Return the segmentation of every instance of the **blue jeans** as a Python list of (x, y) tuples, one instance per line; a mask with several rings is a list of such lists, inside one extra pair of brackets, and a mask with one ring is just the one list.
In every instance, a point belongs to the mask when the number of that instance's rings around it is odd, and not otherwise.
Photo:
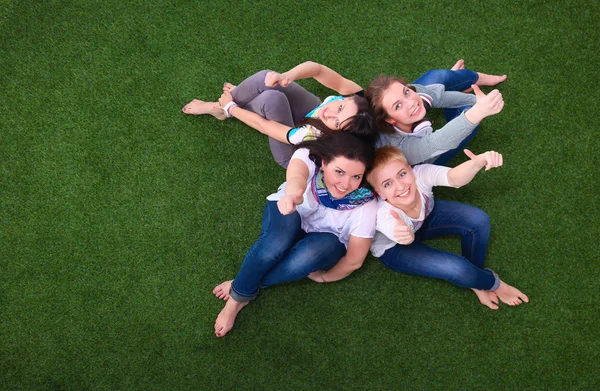
[[(380, 257), (380, 261), (387, 267), (398, 272), (446, 280), (460, 287), (484, 290), (496, 290), (499, 286), (500, 280), (490, 269), (484, 269), (484, 265), (490, 231), (490, 220), (488, 215), (480, 209), (473, 206), (451, 201), (436, 200), (434, 208), (420, 229), (416, 232), (414, 242), (409, 245), (402, 245), (398, 244), (388, 250)], [(421, 241), (445, 235), (461, 235), (462, 256), (432, 248), (422, 243)]]
[(301, 229), (301, 218), (297, 211), (289, 215), (281, 215), (275, 201), (270, 201), (265, 205), (260, 236), (247, 253), (240, 270), (233, 281), (230, 294), (235, 301), (242, 302), (249, 301), (256, 297), (259, 288), (281, 283), (294, 281), (305, 277), (312, 272), (333, 267), (346, 253), (346, 249), (337, 236), (331, 233), (320, 232), (306, 233)]
[[(471, 85), (476, 83), (479, 77), (477, 73), (467, 69), (461, 70), (431, 70), (427, 72), (414, 81), (413, 84), (427, 85), (436, 84), (443, 84), (446, 91), (462, 91), (471, 87)], [(464, 139), (456, 149), (449, 150), (437, 157), (433, 164), (442, 165), (446, 164), (463, 149), (466, 145), (474, 136), (478, 129), (478, 125), (468, 137)], [(447, 122), (459, 116), (462, 112), (471, 108), (471, 106), (465, 106), (458, 108), (444, 109), (445, 118)]]

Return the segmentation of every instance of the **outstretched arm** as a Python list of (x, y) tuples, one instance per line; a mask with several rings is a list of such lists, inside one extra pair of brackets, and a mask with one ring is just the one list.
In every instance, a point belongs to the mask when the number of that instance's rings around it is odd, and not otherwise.
[(265, 78), (265, 85), (269, 87), (274, 87), (277, 83), (284, 87), (297, 80), (309, 78), (313, 78), (323, 85), (343, 95), (353, 94), (362, 90), (361, 86), (351, 80), (345, 78), (338, 73), (324, 65), (312, 61), (308, 61), (298, 65), (285, 73), (280, 74), (276, 72), (269, 72)]
[(286, 181), (285, 194), (278, 202), (278, 210), (284, 215), (291, 214), (296, 210), (296, 206), (302, 203), (304, 191), (306, 190), (309, 173), (309, 169), (305, 162), (300, 159), (292, 159), (289, 164), (286, 170)]
[[(287, 134), (291, 128), (278, 122), (266, 119), (255, 113), (241, 108), (235, 104), (228, 107), (227, 115), (238, 119), (247, 125), (264, 134), (278, 141), (288, 144)], [(224, 91), (219, 101), (222, 107), (226, 107), (228, 103), (233, 102), (233, 99), (229, 91)]]
[(476, 155), (466, 148), (463, 152), (471, 159), (448, 171), (447, 175), (449, 184), (453, 187), (458, 188), (467, 184), (470, 183), (477, 173), (484, 167), (486, 167), (486, 171), (492, 168), (499, 167), (503, 165), (503, 159), (502, 155), (494, 151), (489, 151), (479, 155)]
[(331, 282), (340, 280), (346, 277), (361, 267), (369, 251), (372, 240), (371, 238), (362, 238), (351, 235), (348, 244), (346, 255), (340, 259), (336, 265), (327, 271), (318, 271), (311, 273), (308, 277), (314, 281), (322, 283), (325, 282)]

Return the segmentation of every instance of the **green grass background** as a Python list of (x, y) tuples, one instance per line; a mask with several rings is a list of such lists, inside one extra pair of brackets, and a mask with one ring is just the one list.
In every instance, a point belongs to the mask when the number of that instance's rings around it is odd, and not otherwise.
[[(372, 389), (475, 390), (600, 390), (598, 285), (599, 279), (598, 149), (600, 3), (583, 1), (342, 1), (24, 1), (0, 0), (0, 388), (6, 390), (368, 390)], [(393, 273), (369, 256), (363, 268), (339, 283), (319, 285), (307, 280), (268, 289), (238, 317), (234, 330), (222, 340), (213, 335), (213, 322), (224, 303), (211, 296), (212, 287), (236, 274), (245, 253), (258, 235), (265, 197), (284, 181), (284, 171), (273, 162), (265, 137), (236, 121), (183, 115), (179, 109), (192, 98), (217, 99), (224, 81), (238, 82), (260, 69), (286, 70), (307, 59), (323, 63), (364, 86), (380, 72), (414, 79), (429, 69), (450, 67), (460, 57), (474, 70), (510, 76), (500, 88), (506, 103), (503, 112), (485, 120), (470, 147), (477, 152), (493, 149), (504, 153), (505, 166), (478, 176), (467, 188), (437, 190), (437, 197), (478, 205), (493, 218), (487, 265), (530, 296), (531, 303), (514, 308), (503, 305), (496, 313), (478, 304), (474, 294), (449, 283)], [(459, 252), (458, 239), (434, 240), (437, 248)], [(322, 98), (331, 93), (311, 80), (301, 83)]]

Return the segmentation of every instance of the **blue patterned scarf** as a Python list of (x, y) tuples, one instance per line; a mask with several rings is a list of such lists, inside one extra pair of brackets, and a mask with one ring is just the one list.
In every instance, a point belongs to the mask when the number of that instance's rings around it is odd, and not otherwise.
[(334, 198), (328, 191), (324, 182), (323, 171), (319, 169), (318, 173), (315, 174), (311, 182), (311, 187), (312, 193), (316, 200), (322, 205), (326, 207), (338, 210), (350, 210), (360, 206), (374, 199), (374, 193), (369, 189), (361, 187), (357, 189), (340, 199)]

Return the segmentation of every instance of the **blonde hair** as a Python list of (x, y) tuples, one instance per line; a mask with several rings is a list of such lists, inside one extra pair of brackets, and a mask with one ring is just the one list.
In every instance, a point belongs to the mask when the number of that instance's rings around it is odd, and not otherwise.
[(375, 178), (376, 172), (385, 166), (390, 162), (393, 161), (401, 161), (408, 165), (408, 162), (405, 156), (399, 148), (389, 145), (378, 148), (375, 152), (372, 169), (369, 172), (367, 176), (367, 180), (372, 187), (376, 188)]

